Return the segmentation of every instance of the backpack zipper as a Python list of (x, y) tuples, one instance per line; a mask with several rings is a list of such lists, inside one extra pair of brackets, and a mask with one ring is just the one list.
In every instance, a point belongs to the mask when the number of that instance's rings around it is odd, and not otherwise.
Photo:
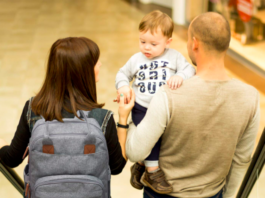
[(100, 182), (95, 182), (91, 180), (89, 181), (91, 182), (86, 181), (90, 179), (58, 179), (53, 181), (48, 181), (41, 183), (39, 183), (39, 184), (35, 186), (35, 193), (37, 189), (37, 188), (44, 185), (54, 184), (61, 183), (68, 183), (72, 182), (77, 183), (81, 183), (92, 184), (99, 185), (103, 190), (104, 188), (103, 184), (99, 183)]
[(29, 150), (29, 146), (27, 146), (27, 147), (22, 158), (22, 160), (24, 160)]
[(31, 198), (30, 197), (30, 183), (27, 183), (25, 191), (25, 197)]
[[(87, 135), (87, 133), (61, 133), (59, 134), (50, 134), (51, 138), (53, 136), (58, 136), (62, 135), (71, 136), (80, 135), (80, 136), (84, 135), (83, 136)], [(44, 137), (44, 135), (40, 135), (42, 136), (37, 136), (36, 138), (32, 140), (32, 146), (30, 147), (34, 148), (35, 142), (40, 139)], [(107, 146), (105, 141), (107, 141), (100, 136), (97, 137), (102, 140), (106, 146)]]

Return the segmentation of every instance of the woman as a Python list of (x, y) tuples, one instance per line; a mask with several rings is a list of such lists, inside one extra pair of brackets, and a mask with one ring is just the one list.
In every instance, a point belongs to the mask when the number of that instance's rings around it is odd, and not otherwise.
[[(52, 45), (47, 66), (46, 78), (42, 87), (38, 94), (31, 100), (27, 101), (22, 112), (18, 126), (10, 146), (6, 145), (5, 141), (0, 138), (0, 158), (7, 166), (16, 167), (23, 161), (22, 158), (31, 137), (31, 132), (36, 121), (41, 118), (40, 115), (44, 117), (46, 121), (56, 120), (60, 121), (64, 118), (73, 118), (77, 115), (77, 110), (89, 111), (95, 108), (101, 108), (105, 105), (97, 102), (96, 84), (99, 80), (99, 72), (101, 64), (99, 60), (100, 51), (96, 43), (89, 39), (82, 37), (78, 38), (74, 37), (59, 39)], [(117, 128), (112, 114), (108, 120), (105, 131), (105, 136), (109, 154), (109, 165), (111, 170), (111, 174), (115, 175), (120, 173), (124, 167), (127, 159), (125, 153), (126, 129), (122, 128)], [(129, 104), (120, 103), (119, 108), (119, 113), (132, 108), (134, 100)], [(125, 126), (124, 118), (118, 121)]]

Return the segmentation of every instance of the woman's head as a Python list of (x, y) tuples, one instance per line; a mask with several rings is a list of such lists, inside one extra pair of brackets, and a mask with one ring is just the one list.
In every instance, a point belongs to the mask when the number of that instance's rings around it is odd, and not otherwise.
[(51, 120), (56, 119), (62, 121), (62, 117), (61, 112), (63, 108), (76, 115), (76, 111), (80, 109), (85, 110), (90, 110), (94, 108), (101, 108), (104, 104), (97, 104), (96, 81), (98, 81), (98, 74), (100, 65), (99, 58), (100, 52), (96, 43), (89, 39), (84, 37), (69, 37), (67, 38), (57, 40), (51, 47), (47, 67), (46, 75), (44, 83), (40, 91), (33, 100), (32, 108), (35, 113), (43, 116), (47, 120)]

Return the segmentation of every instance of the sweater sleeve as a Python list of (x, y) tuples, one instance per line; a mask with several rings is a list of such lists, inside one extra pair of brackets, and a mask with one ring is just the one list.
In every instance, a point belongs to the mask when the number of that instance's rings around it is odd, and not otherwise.
[(126, 148), (126, 154), (128, 158), (133, 162), (141, 161), (145, 159), (150, 153), (152, 149), (161, 136), (163, 134), (169, 119), (169, 115), (168, 102), (166, 94), (162, 86), (152, 99), (147, 111), (146, 115), (139, 125), (137, 127), (131, 122), (129, 128), (127, 135)]
[(245, 175), (247, 169), (251, 161), (251, 157), (255, 144), (255, 142), (259, 126), (260, 117), (259, 98), (258, 96), (257, 103), (257, 108), (255, 114), (238, 143), (236, 147), (236, 150), (234, 155), (229, 173), (226, 179), (225, 192), (224, 190), (223, 198), (234, 198), (235, 194), (237, 191)]
[(116, 80), (115, 85), (116, 85), (116, 89), (118, 89), (122, 87), (127, 85), (128, 87), (129, 85), (129, 83), (133, 80), (134, 74), (132, 70), (132, 63), (131, 63), (134, 56), (130, 58), (127, 62), (118, 72), (116, 76)]
[(177, 60), (177, 73), (175, 75), (181, 76), (184, 79), (182, 80), (186, 80), (190, 78), (195, 75), (196, 72), (195, 69), (186, 59), (181, 53), (178, 53)]
[(109, 153), (109, 165), (111, 170), (111, 174), (114, 175), (116, 175), (122, 172), (123, 169), (126, 164), (126, 160), (123, 158), (120, 144), (118, 139), (116, 125), (113, 116), (113, 114), (110, 118), (106, 130), (105, 138), (106, 136), (107, 145)]
[(10, 146), (4, 146), (4, 147), (0, 149), (0, 157), (3, 162), (8, 166), (12, 168), (16, 167), (20, 164), (21, 164), (23, 160), (22, 158), (27, 147), (29, 143), (30, 136), (31, 136), (27, 122), (27, 116), (26, 118), (29, 102), (27, 101), (25, 105), (22, 113), (20, 119), (18, 126)]

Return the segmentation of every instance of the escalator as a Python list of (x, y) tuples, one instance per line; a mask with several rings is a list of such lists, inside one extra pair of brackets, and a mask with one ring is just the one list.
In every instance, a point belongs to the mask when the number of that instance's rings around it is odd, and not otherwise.
[[(244, 178), (236, 198), (245, 198), (260, 197), (264, 197), (265, 193), (265, 187), (264, 189), (265, 183), (265, 168), (263, 171), (263, 169), (265, 162), (265, 127), (264, 130), (260, 139), (257, 147), (254, 154), (250, 165)], [(254, 187), (256, 188), (254, 190), (253, 186)]]
[[(259, 197), (259, 193), (262, 195), (264, 195), (265, 188), (260, 187), (265, 185), (265, 171), (263, 169), (265, 161), (265, 127), (264, 130), (260, 139), (257, 147), (253, 156), (252, 161), (243, 180), (243, 181), (236, 197), (237, 198), (250, 198)], [(0, 162), (0, 171), (4, 176), (14, 187), (23, 197), (24, 189), (24, 183), (22, 180), (13, 169), (8, 167), (1, 162), (1, 159)], [(262, 183), (260, 186), (259, 183), (261, 183), (260, 178), (262, 178)]]
[(23, 197), (24, 189), (24, 182), (22, 180), (12, 168), (10, 168), (3, 163), (2, 162), (0, 159), (0, 171), (4, 176), (14, 187)]

